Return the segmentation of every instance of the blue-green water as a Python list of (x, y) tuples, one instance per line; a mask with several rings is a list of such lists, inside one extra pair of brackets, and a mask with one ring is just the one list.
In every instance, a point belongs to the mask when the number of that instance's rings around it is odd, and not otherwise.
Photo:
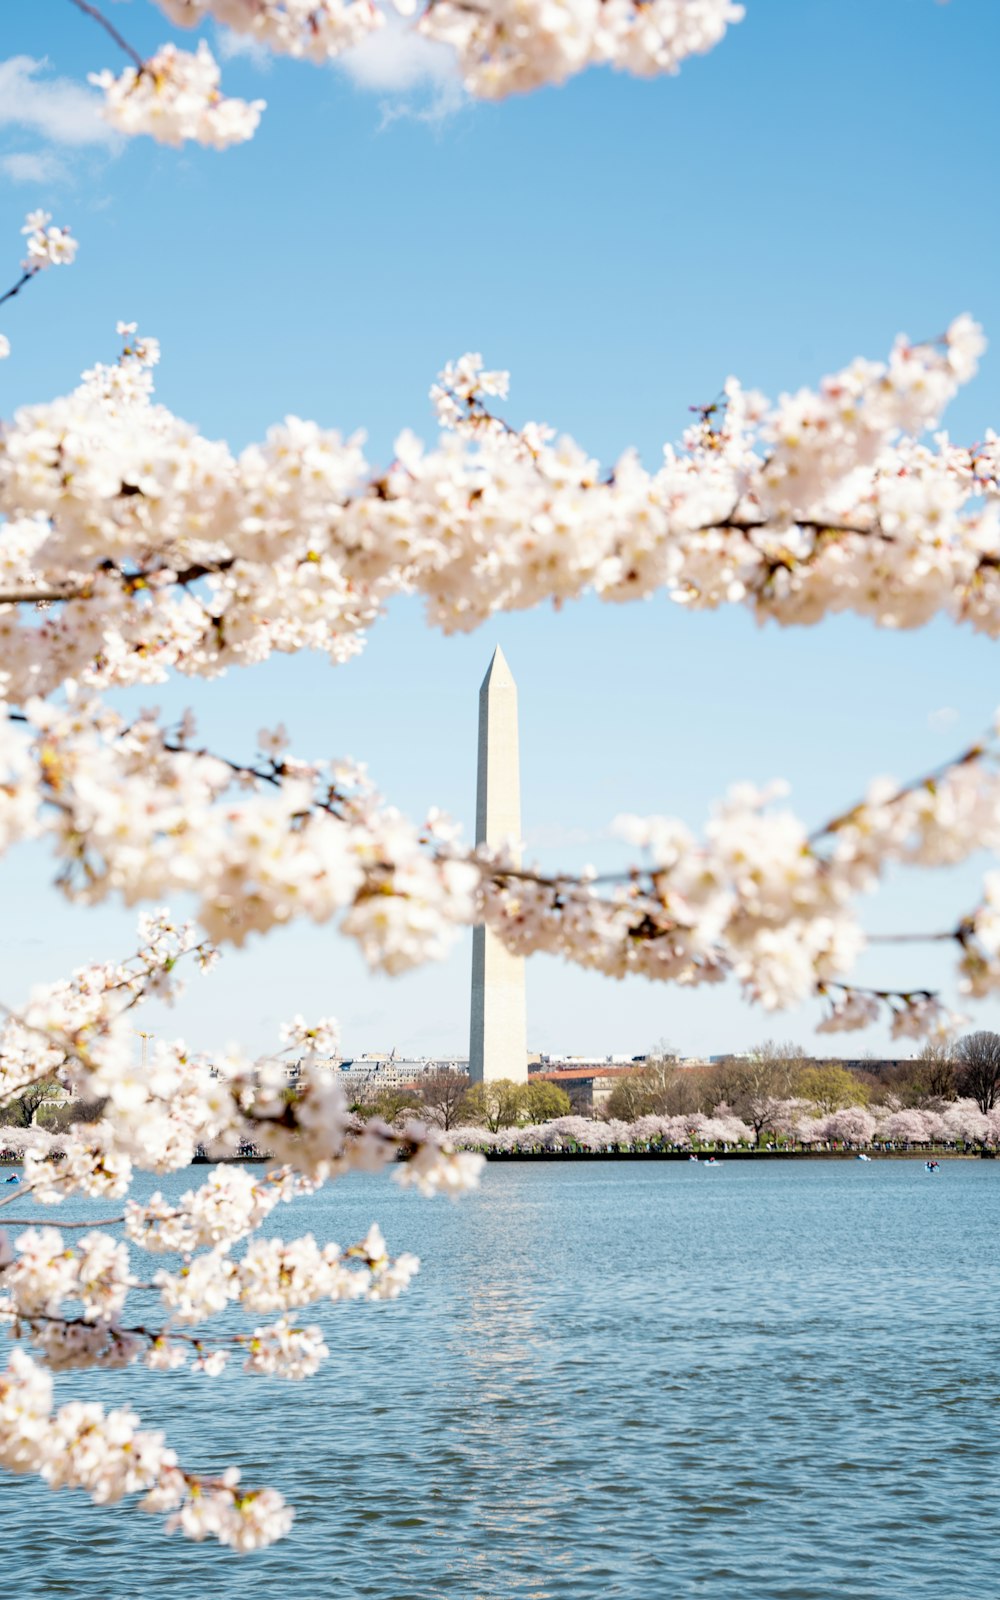
[[(67, 1375), (59, 1395), (134, 1396), (146, 1424), (164, 1427), (188, 1466), (210, 1469), (236, 1461), (248, 1482), (274, 1482), (298, 1509), (290, 1539), (248, 1557), (164, 1536), (160, 1520), (6, 1477), (0, 1480), (5, 1591), (22, 1599), (89, 1594), (104, 1600), (243, 1600), (255, 1596), (571, 1600), (689, 1596), (718, 1600), (859, 1600), (863, 1597), (995, 1598), (1000, 1500), (1000, 1347), (996, 1311), (1000, 1163), (949, 1162), (932, 1178), (919, 1162), (727, 1164), (717, 1171), (670, 1163), (493, 1165), (479, 1194), (457, 1205), (417, 1200), (381, 1179), (353, 1178), (276, 1215), (272, 1231), (350, 1242), (377, 1216), (393, 1249), (416, 1249), (425, 1265), (409, 1294), (392, 1305), (314, 1308), (332, 1351), (319, 1376), (301, 1386), (233, 1375)], [(205, 1169), (163, 1186), (178, 1193)]]

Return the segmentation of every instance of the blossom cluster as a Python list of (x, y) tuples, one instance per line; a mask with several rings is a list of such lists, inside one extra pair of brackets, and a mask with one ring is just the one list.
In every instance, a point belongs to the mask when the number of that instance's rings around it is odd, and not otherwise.
[(276, 53), (322, 63), (359, 43), (372, 31), (384, 25), (384, 15), (371, 0), (156, 0), (162, 11), (178, 26), (193, 28), (210, 19), (222, 24), (234, 33)]
[(507, 381), (470, 355), (445, 370), (433, 393), (443, 432), (432, 450), (404, 431), (388, 471), (369, 468), (360, 432), (348, 436), (290, 416), (237, 457), (153, 401), (151, 377), (159, 346), (130, 332), (118, 363), (96, 365), (69, 396), (20, 409), (0, 437), (0, 514), (7, 519), (0, 561), (0, 692), (14, 702), (55, 690), (68, 677), (94, 688), (162, 681), (172, 669), (203, 678), (283, 652), (319, 649), (335, 662), (352, 657), (394, 594), (421, 593), (431, 623), (449, 632), (472, 630), (496, 613), (593, 594), (617, 603), (661, 591), (693, 610), (738, 604), (782, 625), (814, 623), (827, 614), (848, 609), (892, 629), (916, 627), (943, 613), (993, 637), (1000, 635), (1000, 444), (994, 434), (970, 449), (920, 438), (973, 371), (983, 342), (977, 325), (960, 316), (938, 344), (897, 343), (886, 363), (858, 361), (819, 386), (769, 403), (729, 380), (725, 405), (689, 430), (652, 473), (629, 451), (607, 472), (574, 442), (537, 423), (513, 430), (488, 409)]
[(22, 232), (26, 239), (27, 254), (22, 264), (24, 271), (34, 273), (53, 265), (70, 264), (74, 260), (78, 247), (78, 242), (67, 227), (52, 224), (51, 215), (43, 210), (37, 210), (27, 215)]
[(419, 21), (419, 31), (427, 37), (454, 47), (466, 91), (480, 98), (495, 99), (560, 83), (591, 66), (606, 65), (643, 77), (676, 73), (684, 59), (710, 51), (720, 42), (730, 25), (743, 19), (743, 6), (730, 0), (586, 0), (527, 0), (489, 0), (482, 6), (470, 6), (459, 0), (431, 0)]
[[(25, 238), (27, 253), (21, 264), (22, 278), (1, 299), (6, 300), (17, 294), (27, 281), (50, 266), (70, 264), (75, 259), (78, 243), (68, 227), (53, 225), (50, 213), (37, 209), (28, 214), (21, 232)], [(6, 336), (0, 334), (0, 360), (10, 355), (10, 343)]]
[[(473, 7), (456, 0), (429, 0), (412, 25), (422, 37), (453, 48), (464, 88), (471, 95), (491, 100), (561, 82), (591, 66), (606, 65), (644, 77), (676, 73), (684, 59), (709, 52), (743, 16), (743, 7), (732, 0), (557, 0), (491, 0)], [(193, 54), (168, 43), (141, 65), (139, 57), (117, 77), (108, 69), (90, 78), (105, 94), (105, 117), (124, 134), (144, 133), (172, 146), (190, 140), (218, 148), (252, 137), (264, 104), (223, 97), (219, 89), (220, 69), (203, 39)], [(172, 22), (192, 29), (211, 19), (263, 49), (320, 63), (341, 55), (387, 24), (386, 10), (370, 0), (157, 0)], [(418, 10), (417, 0), (393, 0), (393, 11), (410, 19)]]
[(198, 1540), (210, 1536), (240, 1551), (260, 1548), (283, 1536), (291, 1526), (292, 1512), (274, 1489), (248, 1491), (239, 1487), (239, 1474), (231, 1468), (222, 1479), (206, 1481), (181, 1470), (175, 1452), (164, 1445), (163, 1434), (139, 1430), (137, 1415), (125, 1408), (107, 1411), (99, 1404), (72, 1401), (52, 1411), (52, 1377), (20, 1350), (13, 1351), (7, 1370), (0, 1372), (0, 1465), (13, 1473), (36, 1473), (52, 1488), (82, 1488), (97, 1504), (115, 1503), (130, 1495), (142, 1494), (142, 1510), (173, 1513), (167, 1524)]
[(190, 140), (219, 150), (252, 138), (266, 104), (263, 100), (246, 101), (221, 94), (219, 68), (207, 44), (201, 40), (195, 53), (184, 51), (168, 42), (140, 67), (128, 66), (117, 76), (108, 69), (90, 75), (90, 81), (104, 92), (104, 117), (115, 129), (128, 135), (149, 134), (160, 142), (176, 147)]
[(395, 1130), (377, 1119), (360, 1123), (349, 1112), (343, 1090), (328, 1062), (300, 1059), (290, 1083), (288, 1064), (280, 1055), (249, 1061), (234, 1051), (225, 1057), (198, 1057), (180, 1040), (156, 1040), (147, 1060), (136, 1062), (131, 1012), (135, 1004), (165, 991), (158, 983), (108, 984), (106, 968), (86, 968), (69, 983), (41, 989), (0, 1031), (0, 1060), (11, 1063), (0, 1086), (0, 1100), (14, 1098), (29, 1082), (54, 1081), (76, 1100), (99, 1108), (98, 1121), (75, 1123), (57, 1139), (58, 1161), (52, 1164), (53, 1139), (35, 1135), (24, 1152), (25, 1180), (15, 1199), (30, 1191), (45, 1203), (58, 1203), (71, 1193), (114, 1199), (127, 1194), (134, 1168), (165, 1173), (187, 1167), (200, 1149), (230, 1156), (259, 1145), (284, 1165), (261, 1182), (219, 1177), (203, 1192), (186, 1195), (180, 1206), (166, 1208), (159, 1193), (137, 1210), (130, 1206), (124, 1215), (130, 1237), (145, 1249), (160, 1251), (230, 1244), (254, 1231), (280, 1201), (288, 1202), (314, 1185), (353, 1171), (377, 1172), (398, 1161), (406, 1183), (424, 1194), (459, 1194), (476, 1185), (478, 1165), (453, 1149), (437, 1130), (416, 1122)]
[[(246, 1350), (246, 1370), (261, 1369), (261, 1348), (267, 1349), (267, 1371), (294, 1380), (304, 1376), (306, 1336), (316, 1363), (327, 1353), (317, 1330), (298, 1330), (288, 1321), (287, 1313), (322, 1300), (337, 1302), (393, 1300), (405, 1291), (419, 1267), (419, 1260), (406, 1252), (391, 1258), (378, 1226), (374, 1223), (364, 1239), (343, 1251), (335, 1242), (319, 1246), (311, 1234), (286, 1242), (277, 1237), (251, 1239), (241, 1257), (233, 1256), (231, 1237), (200, 1253), (185, 1252), (177, 1270), (159, 1269), (147, 1285), (133, 1274), (127, 1243), (97, 1229), (68, 1244), (57, 1227), (30, 1227), (0, 1251), (0, 1320), (8, 1322), (17, 1337), (28, 1339), (49, 1368), (56, 1370), (91, 1367), (118, 1368), (140, 1361), (158, 1370), (183, 1365), (194, 1355), (195, 1369), (212, 1373), (223, 1370), (231, 1350)], [(183, 1330), (220, 1314), (231, 1305), (253, 1314), (281, 1312), (279, 1325), (205, 1339), (188, 1337)], [(144, 1307), (139, 1323), (128, 1323), (131, 1298), (159, 1296), (159, 1310)], [(132, 1202), (125, 1220), (135, 1234), (137, 1207)], [(288, 1363), (281, 1362), (281, 1345), (287, 1345)], [(151, 1249), (149, 1234), (143, 1236), (143, 1249)]]

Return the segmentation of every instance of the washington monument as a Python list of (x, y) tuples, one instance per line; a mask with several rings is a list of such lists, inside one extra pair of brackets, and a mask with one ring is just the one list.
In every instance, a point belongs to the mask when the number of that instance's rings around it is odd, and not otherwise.
[[(473, 931), (473, 946), (469, 1072), (472, 1083), (506, 1078), (519, 1082), (527, 1081), (527, 1057), (524, 959), (509, 953), (492, 932), (480, 925)], [(497, 846), (509, 841), (518, 847), (521, 835), (517, 695), (516, 684), (501, 650), (497, 646), (480, 690), (479, 708), (476, 842)]]

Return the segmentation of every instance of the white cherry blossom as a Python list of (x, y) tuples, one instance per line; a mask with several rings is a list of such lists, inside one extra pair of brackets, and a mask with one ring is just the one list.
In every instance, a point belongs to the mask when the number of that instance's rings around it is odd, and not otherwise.
[(190, 140), (219, 149), (251, 139), (266, 105), (261, 99), (250, 102), (222, 95), (219, 87), (220, 71), (207, 43), (202, 39), (193, 54), (168, 43), (140, 67), (128, 66), (117, 77), (108, 69), (90, 75), (90, 81), (105, 93), (104, 116), (113, 127), (125, 134), (148, 134), (161, 143), (178, 146)]
[[(395, 593), (421, 593), (431, 622), (448, 632), (471, 630), (496, 613), (584, 595), (616, 603), (661, 590), (689, 610), (741, 604), (762, 621), (808, 626), (833, 611), (852, 610), (887, 628), (913, 628), (941, 614), (994, 637), (1000, 635), (1000, 503), (995, 442), (960, 450), (942, 434), (923, 440), (958, 387), (973, 372), (982, 337), (968, 317), (958, 317), (939, 344), (896, 344), (886, 363), (857, 361), (819, 386), (770, 404), (728, 382), (725, 400), (650, 472), (629, 452), (606, 471), (578, 445), (533, 423), (516, 430), (488, 410), (507, 379), (470, 355), (444, 369), (431, 394), (445, 431), (431, 450), (404, 430), (387, 472), (368, 466), (360, 433), (345, 435), (290, 417), (236, 457), (152, 401), (152, 368), (159, 348), (129, 325), (118, 363), (93, 367), (72, 395), (20, 409), (0, 439), (0, 508), (9, 529), (0, 566), (0, 689), (15, 703), (53, 692), (68, 678), (93, 688), (162, 681), (172, 670), (209, 678), (230, 665), (254, 665), (276, 651), (321, 650), (335, 663), (355, 654)], [(261, 730), (265, 755), (287, 769), (286, 731)]]

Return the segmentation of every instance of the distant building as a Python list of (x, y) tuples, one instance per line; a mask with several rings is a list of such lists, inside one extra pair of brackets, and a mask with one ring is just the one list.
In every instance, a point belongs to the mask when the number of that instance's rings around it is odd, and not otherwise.
[(550, 1070), (544, 1069), (533, 1072), (530, 1081), (552, 1082), (568, 1094), (573, 1111), (580, 1116), (602, 1117), (617, 1082), (641, 1069), (642, 1063), (629, 1060), (625, 1065), (622, 1057), (617, 1064), (580, 1062), (569, 1066), (557, 1066)]
[(446, 1071), (468, 1074), (468, 1059), (464, 1057), (400, 1057), (391, 1052), (385, 1054), (371, 1053), (330, 1064), (339, 1071), (346, 1089), (368, 1086), (376, 1088), (397, 1088), (409, 1086), (419, 1081), (421, 1077)]
[(643, 1064), (647, 1057), (615, 1054), (588, 1056), (577, 1056), (547, 1053), (529, 1056), (528, 1067), (529, 1073), (547, 1073), (558, 1070), (570, 1070), (575, 1068), (592, 1069), (623, 1066), (634, 1067)]
[[(556, 1083), (568, 1093), (575, 1113), (601, 1116), (613, 1089), (622, 1076), (644, 1069), (649, 1057), (620, 1054), (578, 1056), (541, 1052), (527, 1054), (528, 1082), (540, 1080)], [(324, 1067), (340, 1074), (347, 1092), (365, 1086), (377, 1090), (417, 1086), (422, 1076), (446, 1071), (469, 1075), (469, 1060), (465, 1055), (401, 1056), (392, 1051), (368, 1051), (350, 1058), (331, 1059)], [(819, 1066), (839, 1064), (852, 1071), (868, 1074), (877, 1078), (912, 1062), (912, 1058), (808, 1058), (809, 1063)], [(700, 1057), (678, 1057), (673, 1064), (680, 1069), (702, 1069), (750, 1059), (749, 1053), (733, 1053)], [(298, 1064), (287, 1067), (288, 1080), (293, 1083), (299, 1075)]]
[(902, 1058), (874, 1058), (850, 1059), (838, 1057), (818, 1059), (815, 1065), (840, 1065), (853, 1072), (866, 1073), (875, 1077), (880, 1077), (897, 1068), (912, 1065), (914, 1057)]
[[(862, 1058), (854, 1059), (837, 1056), (822, 1058), (808, 1057), (804, 1058), (808, 1065), (818, 1067), (841, 1066), (852, 1072), (866, 1073), (877, 1078), (899, 1067), (911, 1065), (914, 1058)], [(752, 1053), (734, 1053), (713, 1055), (708, 1058), (709, 1065), (720, 1065), (730, 1062), (742, 1062), (752, 1059)]]

